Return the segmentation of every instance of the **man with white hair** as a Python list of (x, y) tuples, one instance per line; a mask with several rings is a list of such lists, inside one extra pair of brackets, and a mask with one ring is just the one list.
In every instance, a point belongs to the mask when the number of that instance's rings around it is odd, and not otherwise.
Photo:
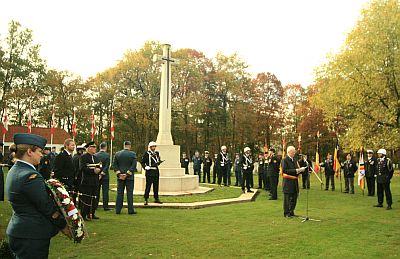
[(222, 146), (221, 148), (221, 152), (218, 154), (217, 159), (215, 163), (217, 164), (218, 168), (218, 185), (221, 185), (222, 179), (223, 178), (224, 185), (227, 186), (228, 182), (227, 183), (228, 169), (229, 165), (228, 164), (229, 161), (227, 152), (227, 148), (226, 146)]
[(153, 186), (153, 190), (155, 203), (163, 204), (159, 199), (158, 191), (159, 189), (159, 170), (158, 166), (162, 163), (159, 152), (156, 150), (157, 144), (152, 140), (148, 145), (148, 151), (144, 153), (142, 160), (142, 166), (145, 170), (146, 182), (144, 197), (145, 200), (144, 205), (148, 205), (149, 194), (152, 184)]
[(305, 171), (306, 167), (300, 167), (297, 160), (294, 158), (296, 151), (295, 146), (289, 146), (287, 149), (287, 156), (283, 159), (282, 164), (282, 170), (283, 184), (282, 182), (284, 197), (284, 202), (283, 206), (284, 210), (284, 217), (290, 218), (295, 216), (294, 211), (296, 206), (299, 189), (298, 184), (298, 175)]
[(248, 193), (253, 193), (253, 192), (250, 188), (251, 175), (252, 175), (254, 167), (254, 164), (251, 155), (251, 150), (249, 147), (245, 147), (244, 149), (244, 153), (241, 158), (240, 161), (240, 165), (242, 169), (243, 175), (242, 186), (242, 192), (245, 193), (245, 185)]
[(391, 204), (392, 206), (392, 196), (390, 188), (390, 181), (393, 175), (394, 171), (392, 161), (386, 157), (386, 149), (379, 149), (377, 153), (378, 155), (376, 175), (377, 181), (377, 188), (378, 204), (373, 207), (383, 207), (383, 197), (385, 193), (387, 205), (387, 210), (392, 209)]

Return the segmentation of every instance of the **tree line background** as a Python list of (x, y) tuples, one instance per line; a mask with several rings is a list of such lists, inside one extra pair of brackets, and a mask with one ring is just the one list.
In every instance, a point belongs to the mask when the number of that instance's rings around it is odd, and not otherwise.
[[(322, 135), (319, 139), (320, 156), (333, 151), (337, 138), (343, 151), (356, 151), (362, 146), (376, 150), (383, 147), (394, 152), (400, 147), (400, 128), (399, 49), (400, 23), (399, 0), (373, 0), (361, 13), (358, 21), (338, 53), (330, 56), (327, 62), (316, 69), (315, 84), (307, 86), (296, 84), (283, 86), (278, 77), (271, 72), (261, 72), (253, 77), (247, 71), (247, 63), (236, 54), (228, 55), (219, 52), (215, 57), (207, 57), (199, 50), (187, 48), (174, 50), (171, 55), (181, 62), (172, 68), (172, 133), (175, 144), (181, 145), (182, 151), (193, 154), (195, 150), (217, 152), (221, 145), (226, 145), (231, 152), (238, 152), (248, 145), (258, 153), (265, 146), (280, 149), (284, 137), (288, 144), (298, 145), (298, 136), (301, 135), (301, 149), (303, 153), (315, 154), (317, 130)], [(111, 111), (115, 113), (115, 135), (114, 146), (116, 150), (122, 147), (122, 141), (131, 140), (134, 151), (143, 152), (148, 142), (156, 139), (158, 129), (158, 109), (160, 86), (160, 64), (152, 62), (153, 55), (163, 53), (160, 42), (148, 41), (139, 49), (126, 51), (116, 65), (85, 80), (73, 73), (48, 68), (44, 59), (40, 55), (40, 45), (34, 42), (33, 32), (16, 21), (10, 21), (7, 36), (0, 35), (0, 104), (3, 116), (4, 108), (8, 108), (12, 125), (27, 125), (29, 104), (31, 104), (33, 126), (51, 127), (51, 108), (55, 107), (57, 126), (71, 133), (74, 107), (77, 112), (77, 143), (87, 142), (91, 137), (91, 112), (95, 113), (97, 133), (96, 142), (110, 141)]]

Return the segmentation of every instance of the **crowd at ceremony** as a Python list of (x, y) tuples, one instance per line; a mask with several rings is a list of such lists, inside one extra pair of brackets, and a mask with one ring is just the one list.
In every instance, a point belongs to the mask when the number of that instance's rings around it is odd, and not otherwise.
[[(71, 236), (62, 214), (58, 211), (46, 188), (45, 180), (56, 179), (62, 183), (79, 209), (84, 221), (99, 220), (97, 212), (101, 194), (103, 210), (108, 211), (113, 210), (109, 205), (110, 177), (117, 177), (117, 192), (115, 214), (121, 214), (125, 191), (127, 195), (128, 214), (133, 215), (137, 213), (133, 205), (134, 175), (137, 170), (137, 155), (131, 148), (131, 141), (124, 141), (123, 148), (114, 155), (112, 161), (105, 142), (101, 143), (98, 152), (96, 143), (92, 141), (76, 146), (74, 139), (65, 139), (63, 149), (58, 153), (46, 146), (47, 140), (39, 135), (19, 133), (14, 135), (14, 144), (9, 147), (9, 156), (5, 159), (7, 163), (0, 166), (9, 167), (5, 186), (6, 194), (14, 212), (7, 229), (11, 249), (19, 258), (46, 258), (48, 254), (50, 239), (60, 231), (66, 235)], [(299, 189), (299, 178), (301, 178), (300, 187), (310, 190), (310, 176), (314, 173), (322, 183), (315, 171), (307, 155), (297, 154), (295, 147), (291, 146), (278, 155), (274, 148), (254, 155), (249, 147), (231, 157), (226, 146), (222, 146), (219, 152), (212, 156), (207, 150), (201, 154), (197, 150), (191, 159), (183, 152), (180, 165), (189, 175), (189, 166), (192, 162), (194, 175), (198, 175), (200, 182), (228, 186), (232, 185), (240, 187), (243, 193), (254, 193), (254, 174), (258, 174), (258, 188), (267, 190), (270, 200), (277, 200), (279, 179), (282, 178), (283, 203), (283, 215), (288, 218), (295, 217), (295, 211)], [(373, 150), (367, 150), (367, 158), (365, 162), (365, 175), (369, 196), (374, 196), (376, 188), (378, 202), (374, 207), (383, 207), (385, 195), (388, 210), (392, 208), (392, 198), (390, 188), (390, 182), (394, 171), (392, 162), (386, 155), (386, 149), (379, 149), (375, 157)], [(156, 143), (152, 141), (148, 145), (148, 149), (143, 155), (140, 162), (145, 171), (146, 181), (144, 196), (144, 205), (148, 205), (152, 186), (155, 203), (162, 203), (159, 197), (159, 166), (162, 162)], [(364, 164), (357, 164), (349, 153), (341, 164), (345, 185), (344, 193), (354, 194), (354, 182), (355, 174)], [(320, 165), (325, 171), (325, 190), (336, 191), (334, 161), (329, 153), (326, 158)], [(4, 178), (1, 170), (0, 197), (4, 201)], [(110, 168), (114, 170), (114, 175), (109, 175)], [(230, 181), (234, 173), (234, 184)]]

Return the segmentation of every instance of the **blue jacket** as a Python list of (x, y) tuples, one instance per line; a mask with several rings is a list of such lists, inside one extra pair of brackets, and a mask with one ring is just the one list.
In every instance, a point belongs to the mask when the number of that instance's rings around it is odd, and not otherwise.
[(101, 161), (102, 165), (102, 172), (104, 172), (104, 179), (108, 179), (109, 177), (110, 158), (110, 154), (104, 151), (100, 151), (95, 154), (95, 156)]
[(47, 239), (56, 235), (60, 229), (65, 228), (66, 222), (60, 215), (56, 220), (51, 217), (57, 210), (49, 194), (43, 178), (34, 168), (27, 164), (18, 160), (10, 170), (7, 176), (6, 183), (6, 187), (8, 199), (14, 211), (7, 228), (7, 235), (17, 238), (40, 239)]
[(128, 171), (132, 174), (125, 179), (128, 180), (134, 180), (134, 173), (138, 170), (136, 169), (137, 165), (137, 160), (136, 153), (132, 151), (125, 149), (116, 153), (113, 162), (113, 168), (115, 172), (119, 171), (123, 174), (127, 173)]

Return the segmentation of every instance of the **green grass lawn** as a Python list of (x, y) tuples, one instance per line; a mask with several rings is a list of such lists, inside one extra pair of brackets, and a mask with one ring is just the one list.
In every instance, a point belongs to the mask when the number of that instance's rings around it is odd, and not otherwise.
[[(323, 221), (302, 223), (300, 218), (287, 219), (283, 217), (282, 200), (283, 195), (279, 192), (278, 201), (268, 201), (266, 192), (262, 191), (255, 202), (235, 204), (199, 209), (171, 209), (149, 208), (137, 209), (138, 213), (134, 216), (128, 215), (126, 209), (118, 216), (111, 211), (105, 212), (101, 209), (96, 213), (101, 219), (85, 223), (90, 235), (80, 244), (74, 244), (60, 234), (51, 241), (50, 258), (176, 258), (233, 258), (237, 257), (254, 258), (387, 258), (400, 257), (400, 177), (396, 176), (392, 182), (393, 210), (388, 211), (383, 208), (372, 208), (378, 202), (376, 197), (363, 196), (358, 186), (354, 195), (340, 193), (340, 185), (336, 181), (336, 191), (321, 191), (314, 177), (309, 195), (309, 216)], [(1, 234), (3, 234), (12, 212), (8, 203), (0, 203), (0, 214)], [(306, 191), (301, 189), (295, 214), (306, 215)], [(224, 187), (228, 195), (236, 195), (236, 189)]]

